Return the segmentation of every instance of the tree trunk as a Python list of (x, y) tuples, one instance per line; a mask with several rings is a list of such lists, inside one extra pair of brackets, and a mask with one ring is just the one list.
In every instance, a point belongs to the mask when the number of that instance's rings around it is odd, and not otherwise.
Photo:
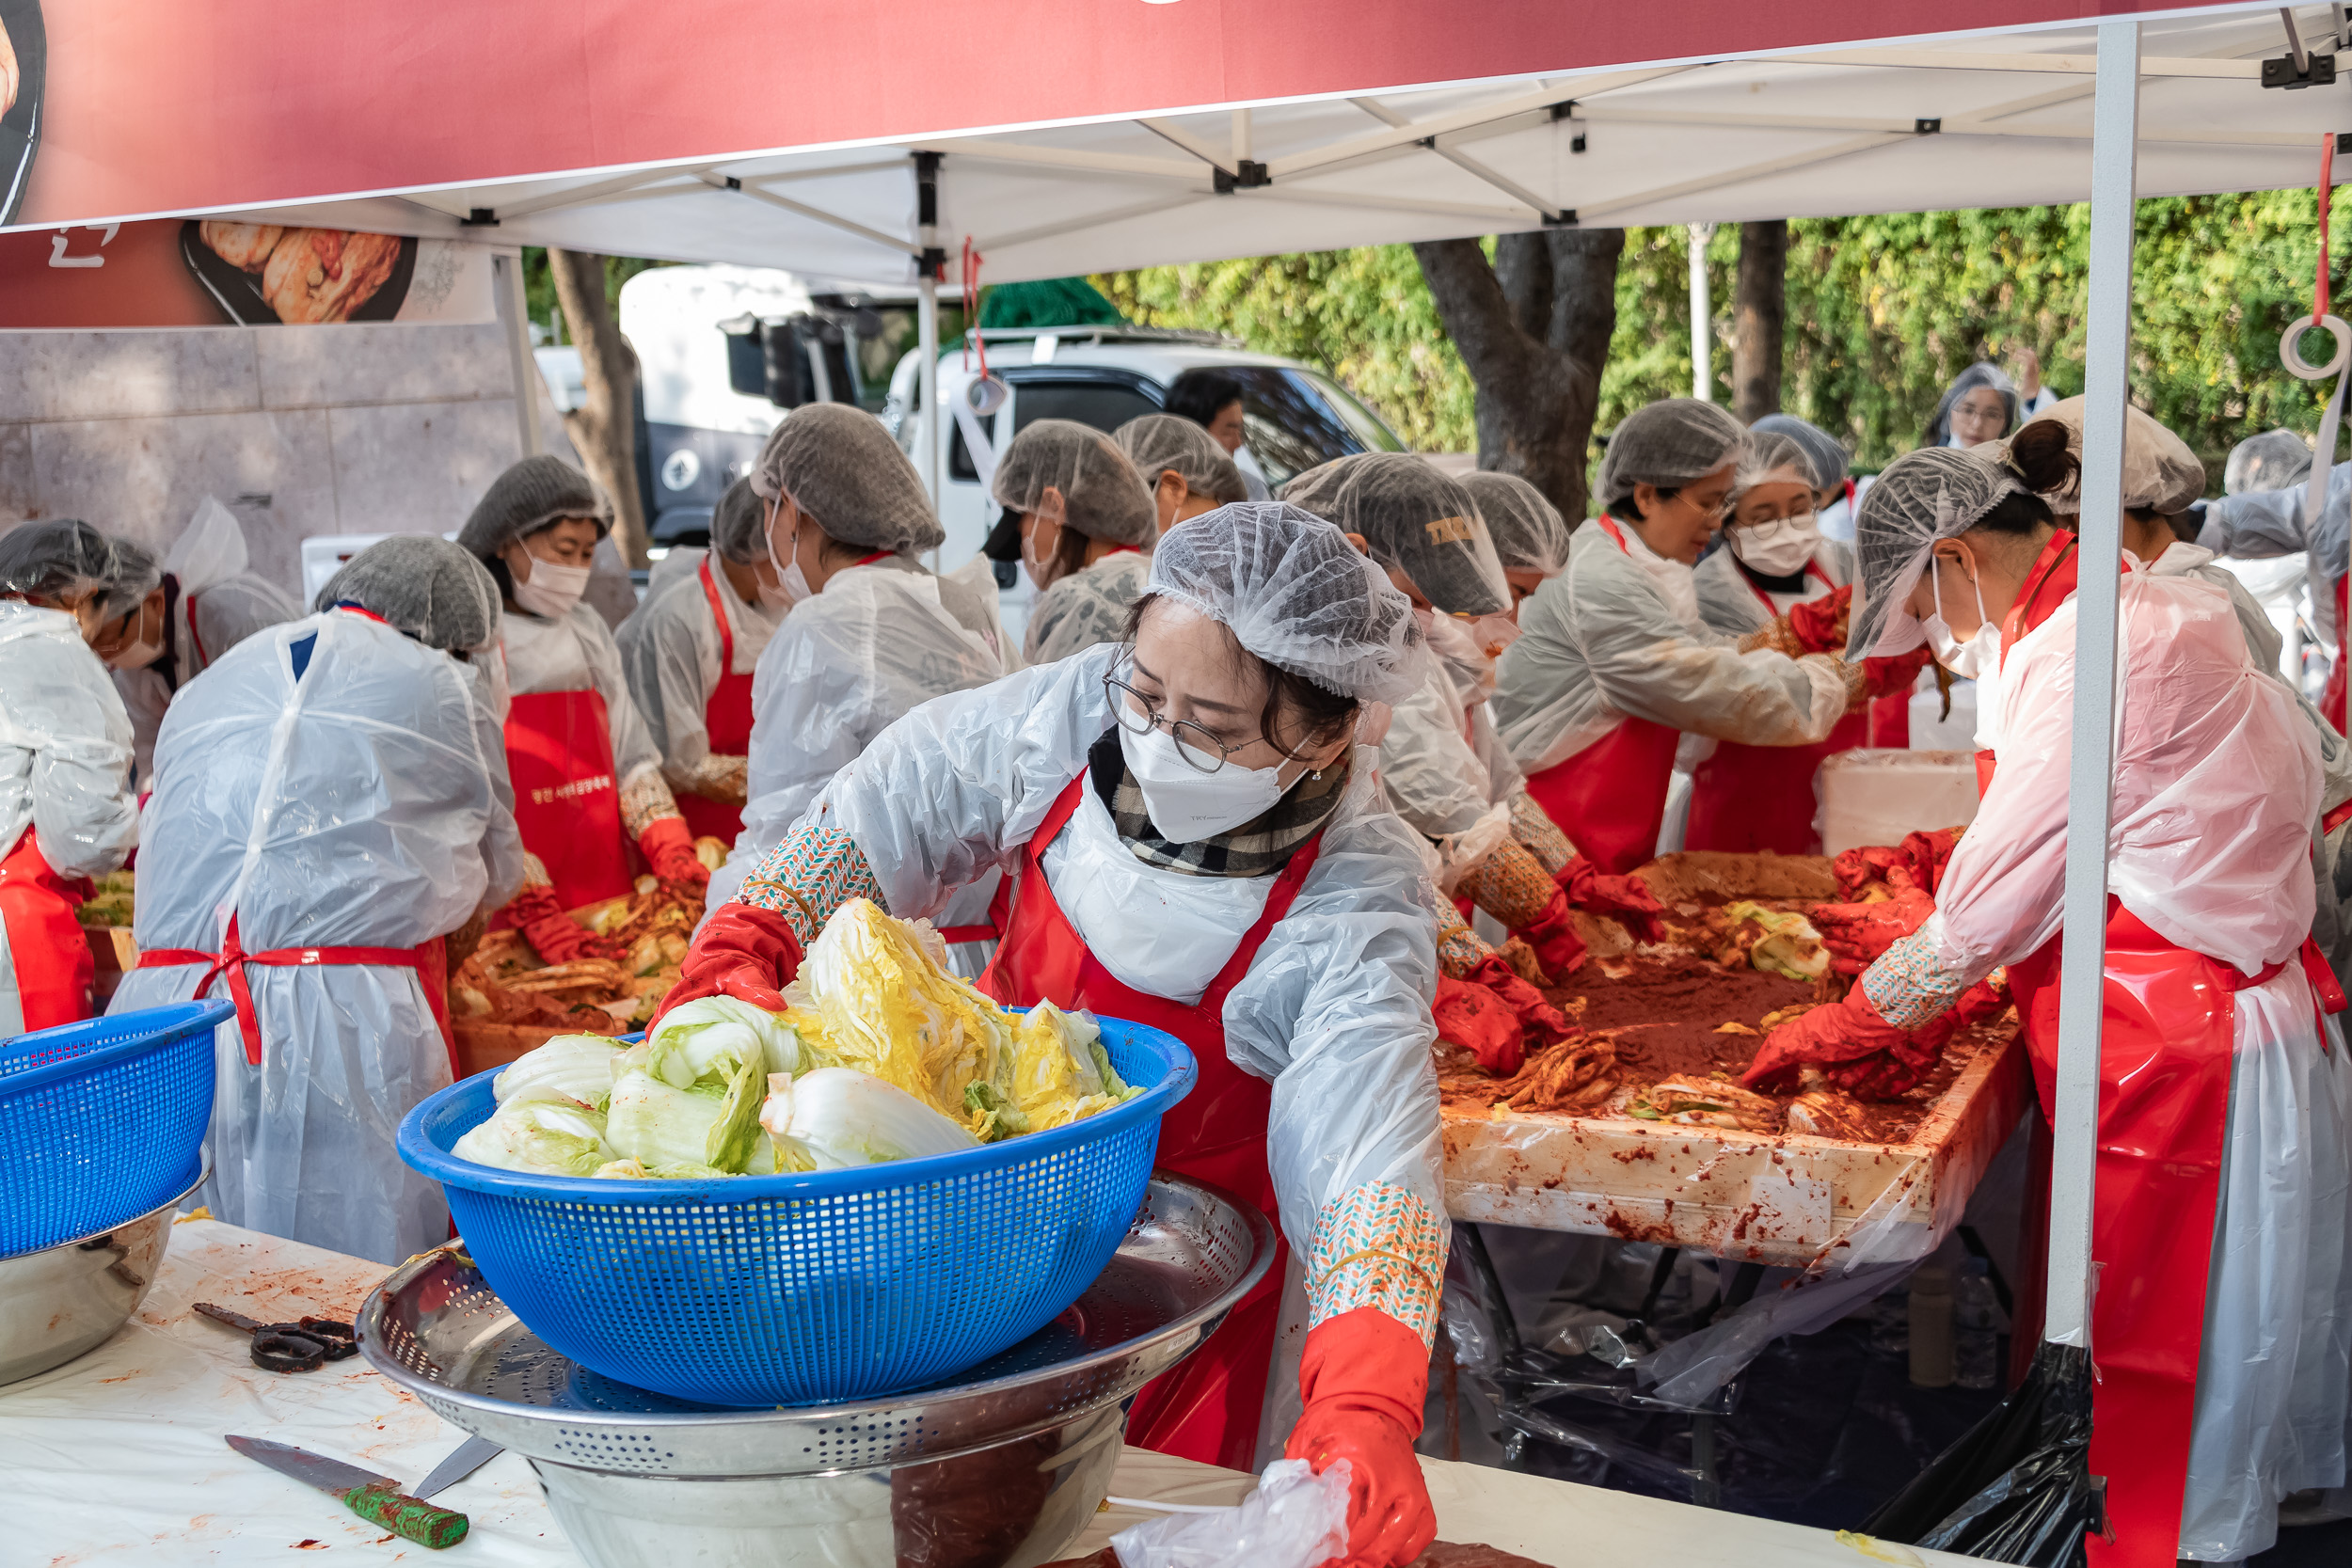
[(1785, 324), (1785, 277), (1788, 248), (1787, 220), (1743, 223), (1736, 285), (1732, 375), (1735, 415), (1745, 424), (1780, 410)]
[(605, 489), (615, 506), (615, 543), (632, 568), (648, 565), (646, 524), (637, 482), (633, 403), (637, 360), (615, 323), (608, 300), (604, 256), (552, 248), (548, 252), (550, 271), (567, 326), (581, 357), (585, 395), (584, 406), (564, 416), (566, 430), (590, 477)]
[(1493, 266), (1476, 240), (1432, 241), (1412, 246), (1442, 322), (1473, 380), (1481, 467), (1520, 475), (1542, 491), (1574, 528), (1588, 515), (1587, 467), (1601, 372), (1614, 325), (1614, 277), (1624, 237), (1620, 230), (1561, 229), (1500, 237)]

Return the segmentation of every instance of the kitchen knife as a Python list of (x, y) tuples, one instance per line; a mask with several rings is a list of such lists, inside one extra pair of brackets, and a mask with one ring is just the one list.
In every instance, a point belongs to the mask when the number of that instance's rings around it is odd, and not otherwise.
[(479, 1436), (470, 1436), (448, 1455), (409, 1496), (419, 1500), (427, 1499), (468, 1477), (503, 1450), (502, 1446)]
[(225, 1439), (231, 1448), (294, 1479), (338, 1497), (358, 1516), (428, 1548), (445, 1548), (464, 1539), (469, 1527), (467, 1516), (401, 1494), (398, 1481), (278, 1442), (230, 1434)]

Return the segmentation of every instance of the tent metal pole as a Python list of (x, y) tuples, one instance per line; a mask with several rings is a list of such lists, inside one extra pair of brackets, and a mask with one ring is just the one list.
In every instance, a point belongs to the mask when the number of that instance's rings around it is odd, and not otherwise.
[(1714, 230), (1713, 224), (1692, 223), (1688, 225), (1689, 292), (1693, 399), (1711, 402), (1711, 317), (1706, 251)]
[(937, 374), (939, 352), (938, 281), (926, 273), (919, 281), (918, 355), (918, 397), (923, 412), (920, 433), (922, 470), (936, 508), (942, 498), (940, 465), (940, 431), (942, 416), (938, 401)]
[(2139, 31), (2135, 22), (2107, 22), (2098, 27), (2086, 346), (2086, 393), (2071, 768), (2069, 779), (2058, 1060), (2057, 1066), (2046, 1339), (2065, 1345), (2090, 1348), (2092, 1222), (2100, 1087), (2109, 835), (2117, 689), (2122, 476), (2127, 401), (2135, 221)]
[(520, 253), (494, 256), (494, 293), (509, 356), (521, 456), (540, 456), (546, 450), (538, 421), (537, 394), (538, 372), (531, 349)]

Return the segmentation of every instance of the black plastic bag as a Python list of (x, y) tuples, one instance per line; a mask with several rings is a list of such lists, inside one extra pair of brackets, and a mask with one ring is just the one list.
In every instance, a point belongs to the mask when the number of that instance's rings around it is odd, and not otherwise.
[(2026, 1568), (2084, 1568), (2087, 1533), (2106, 1534), (2103, 1480), (2088, 1473), (2092, 1383), (2088, 1351), (2046, 1342), (2040, 1346), (2027, 1375), (1996, 1409), (1873, 1514), (1861, 1528), (1879, 1538), (1997, 1560)]

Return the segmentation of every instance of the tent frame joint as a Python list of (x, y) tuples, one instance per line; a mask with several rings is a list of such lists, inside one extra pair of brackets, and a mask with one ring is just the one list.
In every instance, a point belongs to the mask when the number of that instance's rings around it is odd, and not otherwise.
[(457, 220), (460, 228), (494, 228), (500, 226), (501, 221), (493, 209), (486, 207), (472, 207), (468, 215)]
[(1273, 183), (1264, 162), (1246, 160), (1237, 160), (1235, 169), (1229, 171), (1221, 166), (1212, 168), (1212, 182), (1216, 195), (1232, 195), (1235, 190), (1267, 188)]
[(1941, 117), (1926, 118), (1915, 119), (1914, 135), (1921, 136), (1942, 134), (1943, 122)]

